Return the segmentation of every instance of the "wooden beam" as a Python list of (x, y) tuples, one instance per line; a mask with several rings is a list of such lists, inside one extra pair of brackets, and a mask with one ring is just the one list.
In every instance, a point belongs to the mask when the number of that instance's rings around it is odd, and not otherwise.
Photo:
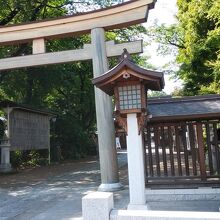
[[(15, 57), (0, 59), (0, 71), (2, 70), (19, 69), (17, 68), (29, 67), (45, 65), (55, 64), (66, 63), (70, 62), (87, 60), (92, 59), (92, 49), (90, 44), (87, 44), (83, 49), (71, 50), (58, 52), (48, 53), (35, 54), (31, 55)], [(122, 54), (124, 48), (126, 48), (131, 54), (135, 54), (143, 52), (142, 45), (142, 41), (137, 41), (126, 43), (118, 44), (114, 44), (114, 42), (109, 41), (111, 42), (106, 42), (107, 53), (107, 57), (111, 57), (118, 56)]]
[(134, 54), (143, 53), (143, 44), (142, 40), (138, 40), (138, 41), (127, 42), (125, 43), (117, 44), (116, 45), (114, 41), (107, 41), (106, 43), (107, 53), (107, 57), (113, 57), (118, 56), (122, 54), (124, 48), (126, 48), (130, 54)]
[(7, 44), (13, 44), (15, 43), (32, 41), (34, 39), (43, 38), (47, 39), (63, 37), (71, 36), (79, 34), (90, 33), (91, 30), (98, 27), (102, 27), (106, 30), (110, 30), (118, 28), (127, 27), (136, 24), (144, 23), (147, 19), (148, 10), (154, 5), (155, 0), (133, 0), (123, 4), (119, 4), (119, 5), (108, 8), (80, 14), (72, 16), (67, 16), (57, 19), (36, 22), (17, 25), (12, 25), (0, 27), (0, 45)]

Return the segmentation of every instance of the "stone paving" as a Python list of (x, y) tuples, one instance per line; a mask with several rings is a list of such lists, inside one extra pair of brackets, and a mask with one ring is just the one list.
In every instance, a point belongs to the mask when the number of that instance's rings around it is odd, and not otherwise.
[(51, 214), (53, 214), (53, 219), (76, 219), (72, 217), (81, 217), (81, 200), (82, 196), (86, 194), (90, 191), (95, 191), (100, 181), (99, 168), (97, 161), (91, 161), (88, 163), (84, 163), (81, 169), (71, 172), (66, 173), (62, 175), (51, 178), (36, 185), (24, 187), (20, 187), (11, 189), (0, 189), (0, 220), (6, 219), (9, 220), (27, 220), (31, 219), (32, 220), (47, 219), (51, 218)]
[[(81, 198), (85, 195), (90, 192), (96, 191), (98, 186), (100, 183), (100, 176), (99, 165), (96, 160), (92, 160), (82, 163), (82, 164), (80, 169), (73, 169), (73, 171), (64, 173), (61, 175), (49, 178), (45, 181), (30, 185), (10, 188), (0, 188), (0, 220), (42, 220), (46, 219), (57, 220), (77, 220), (81, 219)], [(205, 211), (219, 211), (220, 201), (219, 199), (214, 201), (172, 201), (160, 202), (158, 201), (149, 203), (149, 207), (153, 210), (160, 210)], [(121, 169), (121, 178), (122, 182), (125, 186), (125, 190), (123, 190), (114, 194), (115, 198), (115, 208), (126, 208), (129, 200), (128, 197), (127, 174), (126, 167), (126, 152), (122, 152), (118, 154), (119, 162), (119, 166)]]
[[(85, 195), (90, 192), (96, 191), (100, 183), (100, 172), (97, 160), (90, 160), (90, 161), (82, 163), (79, 170), (78, 167), (74, 170), (70, 172), (67, 172), (61, 175), (49, 178), (45, 181), (38, 182), (37, 184), (28, 184), (28, 186), (15, 187), (7, 189), (6, 187), (0, 189), (0, 220), (32, 220), (49, 219), (52, 217), (53, 220), (68, 219), (79, 219), (81, 216), (81, 198)], [(118, 155), (120, 168), (126, 164), (126, 153), (122, 153)]]

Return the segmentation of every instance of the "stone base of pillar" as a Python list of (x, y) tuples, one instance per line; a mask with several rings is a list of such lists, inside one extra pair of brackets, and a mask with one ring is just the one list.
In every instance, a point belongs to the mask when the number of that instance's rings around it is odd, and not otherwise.
[(113, 193), (99, 192), (95, 192), (87, 195), (82, 198), (82, 210), (83, 220), (109, 220), (110, 218), (110, 213), (114, 206)]
[(0, 172), (3, 173), (11, 172), (12, 170), (11, 164), (0, 164)]
[(0, 172), (7, 173), (5, 172), (10, 172), (12, 170), (10, 160), (10, 146), (6, 145), (1, 145), (1, 155), (0, 168)]
[(119, 191), (124, 189), (123, 185), (120, 183), (111, 183), (107, 184), (101, 184), (98, 189), (98, 191), (105, 192), (112, 192)]
[(129, 210), (149, 210), (149, 208), (147, 204), (141, 205), (139, 205), (129, 204), (127, 208)]

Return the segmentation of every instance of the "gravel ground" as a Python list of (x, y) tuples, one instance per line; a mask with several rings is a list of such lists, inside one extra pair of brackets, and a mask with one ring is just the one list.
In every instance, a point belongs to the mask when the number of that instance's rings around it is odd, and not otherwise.
[[(0, 176), (0, 220), (77, 220), (81, 219), (81, 201), (82, 197), (90, 192), (96, 191), (100, 183), (100, 177), (99, 164), (96, 158), (91, 158), (81, 161), (54, 165), (24, 170), (15, 174)], [(163, 199), (160, 201), (154, 201), (148, 202), (148, 207), (152, 210), (194, 211), (206, 211), (219, 212), (220, 200), (210, 201), (162, 201)], [(125, 188), (124, 190), (114, 193), (115, 203), (115, 208), (126, 209), (129, 200), (128, 191), (127, 168), (127, 156), (125, 152), (120, 152), (118, 155), (120, 171), (120, 179)]]
[[(18, 173), (0, 176), (0, 220), (30, 220), (51, 219), (55, 220), (66, 219), (79, 219), (81, 216), (81, 198), (88, 193), (96, 190), (100, 183), (100, 177), (99, 164), (96, 158), (91, 158), (81, 161), (54, 165), (24, 170)], [(126, 165), (126, 154), (119, 154), (119, 158), (120, 168)]]

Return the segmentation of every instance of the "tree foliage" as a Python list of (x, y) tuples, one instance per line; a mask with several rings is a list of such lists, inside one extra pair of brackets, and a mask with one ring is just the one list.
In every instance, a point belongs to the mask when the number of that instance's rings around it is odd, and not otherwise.
[(148, 95), (148, 97), (152, 98), (156, 97), (160, 98), (158, 97), (166, 97), (169, 95), (165, 93), (167, 92), (161, 91), (151, 91)]
[[(61, 145), (62, 154), (65, 159), (79, 158), (94, 150), (95, 146), (93, 139), (96, 130), (95, 117), (94, 89), (90, 81), (93, 77), (91, 60), (82, 62), (75, 62), (68, 64), (55, 65), (30, 68), (25, 68), (17, 70), (5, 71), (0, 72), (0, 99), (7, 99), (41, 108), (48, 108), (57, 113), (58, 117), (55, 125), (52, 125), (52, 150), (57, 145)], [(110, 5), (123, 2), (120, 0), (96, 0), (82, 1), (60, 0), (32, 0), (28, 1), (24, 0), (12, 0), (6, 1), (0, 0), (0, 25), (18, 24), (24, 22), (30, 22), (67, 15), (100, 7), (106, 7)], [(90, 43), (90, 35), (67, 38), (64, 39), (52, 40), (46, 42), (47, 52), (51, 52), (72, 49), (82, 48), (83, 44)], [(127, 29), (113, 31), (106, 34), (107, 40), (115, 40), (119, 42), (130, 40), (138, 36), (141, 32), (145, 32), (144, 28), (140, 26), (134, 26)], [(31, 45), (26, 43), (16, 46), (0, 46), (0, 58), (7, 57), (31, 54)], [(114, 59), (109, 61), (112, 67), (117, 61)], [(136, 59), (143, 62), (140, 58)]]
[(185, 83), (186, 92), (190, 94), (195, 94), (203, 92), (205, 90), (210, 93), (214, 93), (219, 91), (220, 77), (220, 73), (218, 68), (220, 48), (220, 28), (219, 24), (220, 20), (220, 1), (216, 1), (212, 0), (208, 1), (194, 1), (178, 0), (178, 5), (179, 11), (178, 16), (180, 24), (180, 28), (182, 29), (184, 42), (185, 42), (185, 48), (179, 50), (178, 61), (182, 63), (180, 72), (179, 73), (180, 77), (184, 79)]
[(177, 18), (178, 22), (177, 24), (169, 26), (161, 25), (151, 29), (155, 39), (163, 45), (162, 49), (165, 53), (171, 50), (167, 51), (167, 45), (173, 45), (177, 50), (177, 61), (180, 65), (180, 68), (175, 75), (184, 81), (184, 95), (191, 95), (209, 93), (220, 93), (220, 1), (208, 0), (210, 1), (200, 0), (177, 0), (178, 10)]

